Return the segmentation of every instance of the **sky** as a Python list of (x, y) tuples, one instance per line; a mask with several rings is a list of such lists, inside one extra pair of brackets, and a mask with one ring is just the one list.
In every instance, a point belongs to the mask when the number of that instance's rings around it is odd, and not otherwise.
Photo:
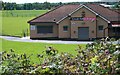
[(41, 3), (46, 2), (46, 1), (51, 3), (62, 2), (62, 3), (69, 2), (88, 2), (101, 1), (120, 1), (120, 0), (1, 0), (4, 2), (15, 2), (19, 4), (22, 3), (32, 3), (37, 2)]

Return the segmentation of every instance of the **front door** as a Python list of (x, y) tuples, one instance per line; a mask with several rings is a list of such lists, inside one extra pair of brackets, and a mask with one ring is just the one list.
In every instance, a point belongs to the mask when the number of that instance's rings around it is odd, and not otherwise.
[(81, 40), (89, 40), (89, 27), (82, 27), (78, 28), (78, 39)]

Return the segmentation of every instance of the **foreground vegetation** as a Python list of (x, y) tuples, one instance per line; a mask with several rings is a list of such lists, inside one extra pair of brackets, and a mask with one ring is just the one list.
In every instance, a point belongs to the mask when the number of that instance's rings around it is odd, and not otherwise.
[[(119, 75), (120, 73), (120, 44), (112, 44), (113, 40), (112, 38), (108, 44), (107, 39), (102, 39), (101, 41), (97, 41), (91, 44), (88, 44), (87, 43), (86, 48), (84, 48), (80, 45), (79, 44), (77, 49), (73, 50), (76, 51), (76, 55), (73, 54), (75, 53), (70, 53), (69, 51), (70, 47), (66, 46), (68, 51), (68, 52), (62, 52), (62, 53), (54, 47), (50, 46), (46, 47), (46, 49), (41, 52), (43, 53), (39, 53), (35, 56), (39, 59), (35, 59), (39, 61), (39, 63), (33, 63), (31, 60), (31, 54), (21, 53), (23, 54), (14, 53), (16, 52), (12, 49), (8, 52), (5, 51), (1, 52), (2, 60), (2, 71), (2, 75), (10, 74), (11, 75), (16, 74), (20, 75), (19, 74), (27, 75), (32, 74), (41, 75), (45, 75), (54, 74), (52, 75), (59, 74), (68, 74), (66, 75), (75, 74), (93, 75)], [(62, 49), (64, 49), (63, 47)]]
[[(54, 44), (40, 43), (35, 43), (21, 42), (10, 41), (2, 39), (1, 38), (2, 44), (2, 49), (0, 51), (5, 51), (9, 52), (10, 49), (12, 49), (16, 52), (15, 53), (19, 54), (23, 54), (24, 53), (29, 54), (27, 55), (33, 54), (31, 58), (32, 61), (34, 61), (34, 63), (38, 63), (40, 61), (36, 60), (37, 59), (36, 55), (39, 54), (40, 54), (44, 51), (46, 46), (52, 46), (56, 48), (59, 52), (68, 52), (73, 54), (76, 55), (76, 52), (74, 51), (77, 47), (77, 44)], [(85, 47), (85, 44), (81, 44), (82, 47)]]
[(2, 29), (2, 33), (0, 34), (4, 35), (17, 36), (21, 37), (24, 36), (24, 32), (26, 35), (29, 35), (29, 24), (26, 22), (32, 19), (36, 16), (40, 15), (48, 11), (49, 10), (8, 10), (6, 11), (2, 11), (2, 27), (1, 25)]

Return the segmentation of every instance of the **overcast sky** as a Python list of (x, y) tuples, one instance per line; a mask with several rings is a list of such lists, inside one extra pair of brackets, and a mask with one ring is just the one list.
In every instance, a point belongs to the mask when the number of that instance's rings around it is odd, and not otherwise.
[[(47, 1), (48, 2), (54, 3), (59, 2), (64, 2), (62, 3), (67, 2), (88, 2), (101, 1), (101, 0), (1, 0), (4, 2), (10, 2), (23, 3), (29, 3), (38, 2), (42, 3)], [(102, 0), (103, 1), (120, 1), (120, 0)]]

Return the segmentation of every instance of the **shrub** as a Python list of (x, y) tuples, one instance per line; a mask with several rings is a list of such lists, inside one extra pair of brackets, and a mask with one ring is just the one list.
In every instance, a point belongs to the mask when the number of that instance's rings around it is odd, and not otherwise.
[(40, 63), (36, 64), (33, 64), (30, 59), (31, 55), (21, 54), (16, 54), (11, 48), (10, 52), (7, 52), (5, 51), (1, 53), (2, 57), (2, 75), (11, 74), (21, 74), (25, 75), (30, 74), (44, 75), (48, 74), (82, 74), (99, 75), (120, 74), (120, 44), (115, 44), (111, 43), (113, 42), (111, 38), (109, 42), (108, 43), (107, 39), (101, 39), (103, 40), (99, 40), (92, 42), (94, 43), (88, 44), (87, 43), (86, 48), (82, 48), (79, 44), (78, 47), (75, 51), (77, 52), (77, 55), (73, 55), (69, 53), (58, 53), (58, 50), (52, 47), (46, 47), (46, 49), (42, 54), (38, 54), (37, 56), (39, 59)]

